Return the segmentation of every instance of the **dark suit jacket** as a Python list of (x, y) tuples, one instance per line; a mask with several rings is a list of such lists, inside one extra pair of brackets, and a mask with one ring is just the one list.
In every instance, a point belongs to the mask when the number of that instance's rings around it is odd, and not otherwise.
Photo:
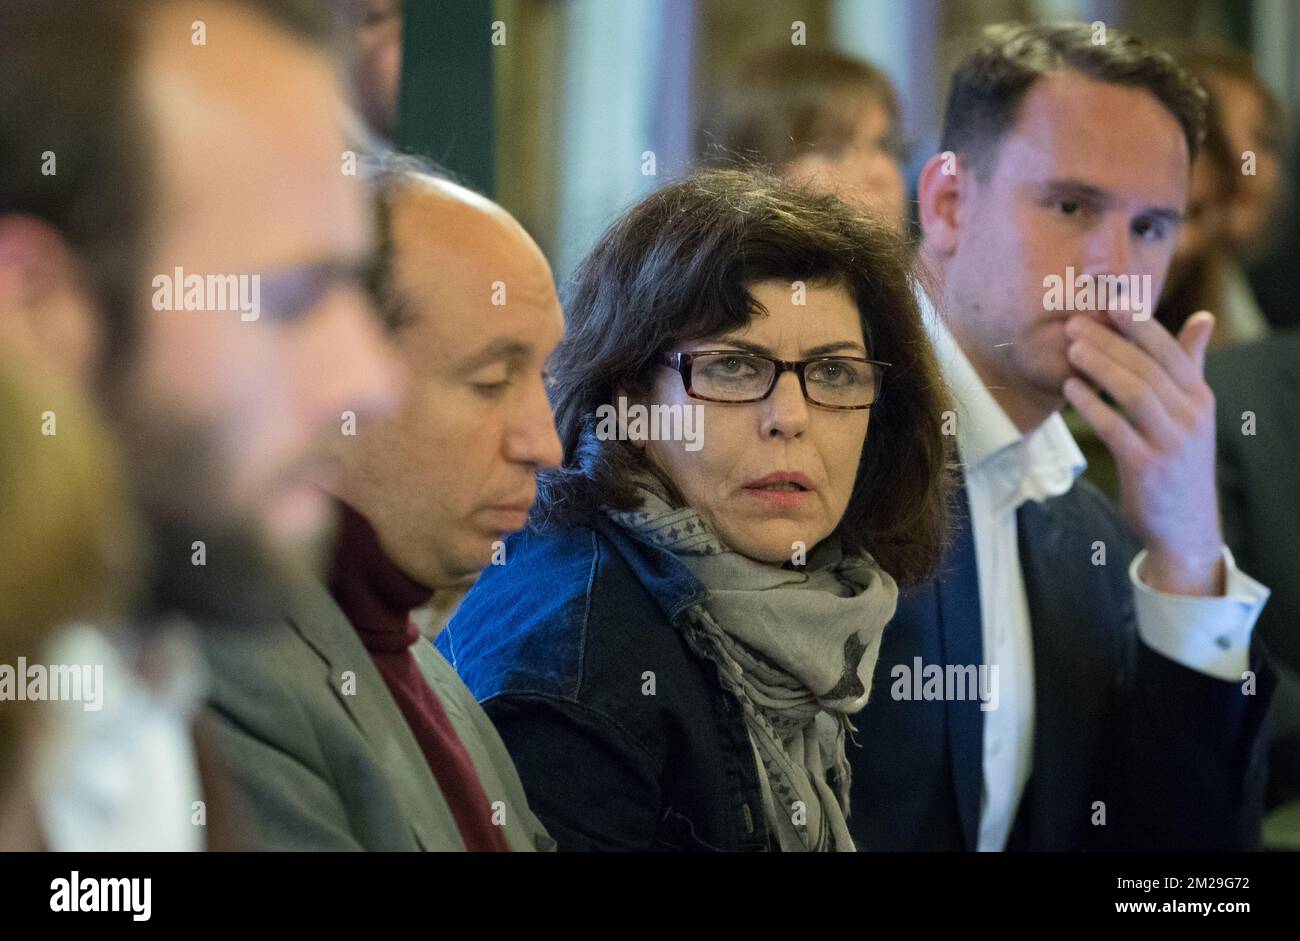
[[(1036, 693), (1033, 768), (1007, 848), (1037, 850), (1246, 848), (1257, 842), (1263, 772), (1258, 730), (1271, 689), (1271, 674), (1261, 670), (1256, 696), (1242, 695), (1241, 684), (1220, 681), (1176, 664), (1139, 642), (1127, 567), (1140, 547), (1102, 494), (1083, 479), (1066, 494), (1039, 504), (1030, 501), (1018, 513), (1020, 550), (1032, 627)], [(974, 850), (977, 844), (982, 782), (983, 715), (977, 701), (912, 701), (892, 699), (888, 677), (894, 664), (980, 664), (982, 635), (974, 551), (962, 487), (955, 540), (940, 578), (906, 593), (884, 634), (872, 700), (855, 720), (859, 747), (849, 747), (853, 776), (850, 827), (863, 850)], [(1106, 565), (1092, 565), (1094, 541), (1107, 545)], [(1104, 825), (1096, 825), (1098, 803), (1104, 805)]]
[[(1256, 629), (1271, 658), (1280, 663), (1282, 683), (1273, 713), (1273, 767), (1270, 804), (1300, 798), (1300, 524), (1300, 484), (1297, 479), (1300, 468), (1300, 332), (1300, 328), (1272, 335), (1265, 340), (1216, 352), (1207, 359), (1206, 376), (1217, 398), (1219, 470), (1218, 475), (1225, 536), (1240, 565), (1270, 587), (1273, 593), (1259, 620)], [(1242, 433), (1246, 412), (1253, 413), (1254, 435)]]

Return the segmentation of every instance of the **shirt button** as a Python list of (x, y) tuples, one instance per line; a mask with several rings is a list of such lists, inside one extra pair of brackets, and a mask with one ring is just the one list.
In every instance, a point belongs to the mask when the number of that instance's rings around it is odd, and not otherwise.
[(1215, 642), (1217, 646), (1224, 650), (1230, 649), (1232, 644), (1229, 635), (1221, 635), (1216, 638)]

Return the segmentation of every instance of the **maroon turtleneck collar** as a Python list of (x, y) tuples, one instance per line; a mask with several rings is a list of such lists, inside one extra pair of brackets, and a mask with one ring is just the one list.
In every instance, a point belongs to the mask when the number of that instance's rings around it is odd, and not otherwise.
[(411, 649), (421, 638), (409, 616), (412, 609), (427, 603), (433, 592), (405, 574), (384, 553), (371, 523), (343, 502), (337, 545), (329, 579), (329, 590), (363, 642), (422, 751), (455, 820), (465, 846), (472, 851), (508, 851), (503, 831), (492, 822), (491, 807), (472, 761), (433, 689), (426, 682)]
[(381, 548), (377, 534), (369, 522), (348, 504), (340, 501), (340, 524), (328, 587), (331, 594), (353, 624), (369, 651), (396, 652), (408, 649), (418, 638), (418, 631), (409, 619), (411, 610), (426, 604), (434, 592), (408, 576), (392, 562)]

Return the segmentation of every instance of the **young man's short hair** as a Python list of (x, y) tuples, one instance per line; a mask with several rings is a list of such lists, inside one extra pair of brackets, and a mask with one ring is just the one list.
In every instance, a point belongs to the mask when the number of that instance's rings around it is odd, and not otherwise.
[(1178, 121), (1186, 138), (1190, 160), (1195, 158), (1205, 133), (1206, 94), (1198, 80), (1167, 53), (1135, 37), (1110, 28), (1100, 36), (1091, 25), (1079, 23), (1026, 25), (1018, 23), (1002, 23), (985, 28), (975, 49), (962, 60), (951, 80), (939, 150), (952, 152), (984, 179), (992, 168), (1000, 141), (1015, 124), (1021, 102), (1035, 82), (1049, 72), (1068, 70), (1107, 83), (1150, 91)]

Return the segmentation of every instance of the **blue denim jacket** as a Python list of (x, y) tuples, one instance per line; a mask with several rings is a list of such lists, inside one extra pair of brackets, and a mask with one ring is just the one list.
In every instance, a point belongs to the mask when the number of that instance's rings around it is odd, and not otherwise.
[(586, 525), (524, 530), (506, 542), (505, 564), (486, 569), (436, 643), (492, 719), (518, 768), (530, 805), (562, 850), (765, 850), (769, 845), (755, 760), (738, 701), (721, 686), (714, 664), (693, 654), (675, 625), (707, 590), (672, 554), (633, 537), (599, 513)]

